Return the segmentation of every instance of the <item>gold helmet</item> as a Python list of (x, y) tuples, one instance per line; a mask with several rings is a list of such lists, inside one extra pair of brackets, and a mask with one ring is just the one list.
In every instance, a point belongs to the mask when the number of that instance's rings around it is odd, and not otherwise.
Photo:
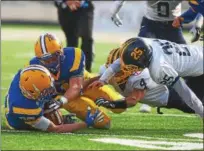
[(56, 91), (54, 85), (54, 81), (50, 73), (45, 67), (38, 65), (30, 65), (22, 70), (20, 74), (20, 77), (19, 86), (23, 95), (27, 98), (30, 99), (42, 101), (49, 101), (54, 94), (55, 96)]
[(48, 33), (40, 35), (40, 36), (35, 44), (35, 56), (39, 59), (43, 66), (44, 66), (49, 69), (51, 73), (56, 74), (59, 72), (60, 68), (60, 62), (63, 61), (64, 57), (62, 48), (62, 44), (60, 40), (53, 34), (49, 33)]

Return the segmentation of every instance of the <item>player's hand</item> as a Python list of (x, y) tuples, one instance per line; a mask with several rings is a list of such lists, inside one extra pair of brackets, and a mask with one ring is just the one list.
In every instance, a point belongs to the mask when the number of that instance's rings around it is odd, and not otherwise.
[(94, 114), (91, 114), (91, 109), (89, 106), (87, 109), (87, 113), (85, 121), (87, 125), (87, 127), (93, 126), (96, 120), (99, 113), (100, 113), (98, 109), (97, 108)]
[(193, 35), (192, 40), (191, 38), (191, 43), (198, 41), (200, 37), (201, 31), (201, 29), (197, 27), (193, 26), (189, 32)]
[(117, 14), (113, 14), (111, 18), (111, 19), (114, 23), (116, 26), (120, 27), (123, 23), (118, 14), (116, 13)]
[(113, 108), (116, 106), (112, 103), (110, 102), (112, 101), (109, 101), (103, 98), (99, 98), (95, 100), (95, 104), (99, 106), (102, 106), (106, 108)]
[(104, 81), (98, 80), (96, 81), (95, 81), (88, 86), (88, 89), (93, 89), (101, 87), (106, 84)]
[(76, 118), (76, 114), (74, 113), (69, 113), (71, 114), (63, 115), (63, 123), (66, 124), (71, 124), (76, 123), (77, 119)]
[(63, 102), (59, 100), (52, 100), (48, 102), (47, 101), (48, 108), (43, 112), (46, 113), (51, 113), (57, 110), (63, 106)]
[(176, 17), (173, 22), (172, 25), (173, 27), (177, 28), (181, 27), (181, 25), (184, 19), (183, 17)]
[(68, 0), (65, 2), (70, 9), (72, 11), (76, 11), (81, 5), (81, 4), (80, 0)]

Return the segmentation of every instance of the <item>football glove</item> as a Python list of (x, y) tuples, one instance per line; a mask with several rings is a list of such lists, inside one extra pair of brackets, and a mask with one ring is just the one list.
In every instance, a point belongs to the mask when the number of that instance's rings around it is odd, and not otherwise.
[(110, 101), (106, 100), (103, 98), (98, 98), (97, 100), (96, 98), (95, 104), (99, 106), (102, 106), (106, 108), (115, 108), (115, 104), (114, 104)]
[(61, 97), (56, 100), (54, 100), (54, 99), (48, 102), (47, 104), (48, 106), (44, 112), (45, 113), (50, 113), (55, 111), (62, 107), (64, 103), (65, 105), (66, 101), (65, 99), (64, 101), (64, 97)]
[(194, 26), (193, 26), (189, 32), (193, 35), (192, 40), (191, 38), (191, 43), (198, 41), (200, 38), (201, 30), (202, 29)]
[(113, 14), (111, 18), (111, 19), (114, 23), (116, 26), (120, 27), (123, 23), (118, 14), (116, 13), (117, 14)]
[(65, 115), (63, 115), (63, 123), (66, 124), (71, 124), (76, 123), (77, 119), (76, 118), (76, 114), (72, 113)]
[(94, 114), (91, 114), (91, 109), (89, 106), (87, 109), (87, 113), (85, 121), (87, 125), (87, 127), (93, 126), (99, 113), (99, 111), (97, 108)]

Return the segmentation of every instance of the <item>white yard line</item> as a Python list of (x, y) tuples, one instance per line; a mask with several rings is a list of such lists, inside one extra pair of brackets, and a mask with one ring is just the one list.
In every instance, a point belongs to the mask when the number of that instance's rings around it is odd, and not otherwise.
[(90, 139), (88, 140), (99, 142), (110, 144), (115, 144), (129, 146), (137, 147), (142, 148), (153, 149), (170, 150), (186, 150), (199, 149), (203, 149), (203, 143), (187, 142), (178, 142), (175, 138), (173, 142), (167, 141), (161, 140), (163, 141), (151, 140), (146, 140), (130, 139), (112, 138), (98, 138), (96, 139)]

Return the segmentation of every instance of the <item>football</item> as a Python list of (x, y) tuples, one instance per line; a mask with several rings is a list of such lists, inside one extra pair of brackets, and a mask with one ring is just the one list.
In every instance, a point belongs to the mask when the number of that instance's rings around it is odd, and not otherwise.
[[(58, 110), (48, 113), (44, 113), (44, 116), (54, 123), (55, 125), (59, 125), (63, 124), (63, 117), (61, 112), (58, 108)], [(50, 105), (46, 104), (45, 103), (44, 110), (48, 109), (48, 106)]]

